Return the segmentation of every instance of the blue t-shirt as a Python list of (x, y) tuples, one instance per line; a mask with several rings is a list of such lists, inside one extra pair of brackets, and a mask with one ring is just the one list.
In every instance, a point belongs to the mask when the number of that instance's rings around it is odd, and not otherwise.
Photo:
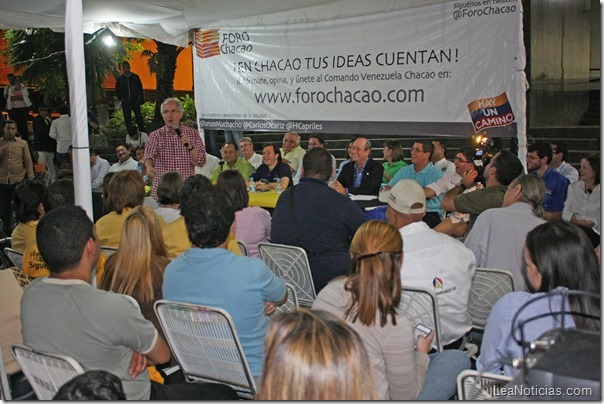
[[(412, 179), (418, 182), (420, 186), (425, 187), (443, 177), (444, 173), (432, 163), (430, 162), (424, 169), (417, 173), (414, 168), (414, 164), (401, 168), (390, 181), (388, 184), (391, 188), (399, 181), (402, 179)], [(427, 212), (437, 212), (442, 216), (443, 211), (439, 208), (444, 195), (427, 199)]]
[(226, 310), (232, 318), (253, 376), (258, 379), (261, 373), (265, 353), (264, 340), (269, 318), (263, 313), (265, 301), (281, 301), (286, 291), (284, 282), (273, 274), (260, 259), (236, 255), (223, 248), (200, 249), (192, 247), (173, 260), (164, 271), (163, 299), (215, 307)]
[[(567, 195), (569, 180), (557, 171), (548, 166), (548, 167), (543, 177), (540, 178), (545, 182), (546, 192), (543, 203), (543, 207), (546, 212), (562, 212), (564, 208), (564, 205)], [(531, 174), (537, 175), (535, 171)]]
[(277, 178), (281, 178), (285, 177), (289, 178), (288, 188), (293, 186), (292, 176), (290, 167), (286, 163), (278, 162), (271, 172), (269, 168), (266, 164), (262, 163), (251, 176), (254, 178), (254, 181), (260, 181), (264, 183), (270, 183), (275, 182)]

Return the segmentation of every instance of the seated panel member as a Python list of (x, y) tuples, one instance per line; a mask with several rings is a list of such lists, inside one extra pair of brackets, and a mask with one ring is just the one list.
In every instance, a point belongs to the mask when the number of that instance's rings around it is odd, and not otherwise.
[(346, 164), (342, 169), (337, 180), (333, 183), (331, 187), (341, 194), (368, 195), (378, 195), (384, 170), (383, 165), (371, 159), (371, 143), (368, 139), (362, 138), (357, 138), (353, 144), (351, 158), (351, 162)]

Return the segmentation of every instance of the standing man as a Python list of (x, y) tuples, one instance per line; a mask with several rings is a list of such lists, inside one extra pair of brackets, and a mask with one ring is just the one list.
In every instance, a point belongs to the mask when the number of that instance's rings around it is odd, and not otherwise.
[(579, 174), (578, 170), (569, 164), (565, 161), (568, 153), (568, 146), (563, 142), (560, 141), (551, 143), (552, 151), (552, 159), (550, 163), (551, 167), (558, 172), (563, 175), (572, 183), (579, 179)]
[(210, 175), (210, 179), (214, 185), (217, 181), (219, 174), (223, 171), (231, 169), (239, 171), (242, 175), (244, 179), (247, 179), (254, 173), (255, 169), (252, 165), (243, 158), (238, 156), (238, 149), (236, 143), (228, 142), (222, 146), (221, 153), (223, 159)]
[(544, 181), (546, 188), (546, 194), (543, 203), (543, 207), (546, 213), (546, 220), (561, 219), (568, 188), (569, 180), (563, 175), (549, 166), (553, 154), (551, 145), (547, 142), (539, 141), (529, 146), (527, 150), (527, 168), (530, 173), (538, 176)]
[(2, 230), (6, 234), (10, 235), (12, 231), (12, 213), (11, 204), (16, 186), (26, 178), (34, 178), (33, 164), (27, 141), (16, 137), (17, 131), (17, 126), (16, 122), (12, 120), (7, 120), (4, 126), (4, 135), (0, 140), (0, 218), (4, 225)]
[(455, 167), (454, 163), (446, 159), (446, 144), (439, 140), (433, 140), (432, 143), (434, 147), (434, 151), (431, 160), (434, 165), (442, 171), (444, 175), (451, 174), (455, 172)]
[(68, 152), (69, 148), (72, 144), (72, 128), (69, 114), (70, 112), (69, 106), (65, 105), (59, 105), (58, 110), (60, 117), (54, 120), (51, 124), (49, 135), (51, 138), (56, 140), (57, 144), (56, 153), (57, 151), (57, 165), (60, 166), (68, 162), (70, 159)]
[(239, 148), (244, 159), (247, 161), (256, 169), (262, 164), (262, 156), (254, 151), (253, 143), (251, 137), (243, 137), (239, 143)]
[(54, 161), (54, 156), (56, 148), (56, 140), (52, 139), (49, 135), (52, 121), (49, 115), (49, 110), (47, 106), (43, 104), (41, 104), (38, 109), (38, 116), (34, 118), (33, 124), (34, 138), (34, 146), (38, 154), (38, 162), (46, 164), (47, 168), (47, 175), (49, 175), (49, 183), (55, 182), (56, 177), (56, 173)]
[(303, 156), (306, 152), (300, 145), (301, 138), (299, 134), (295, 132), (289, 132), (284, 135), (283, 142), (283, 147), (279, 150), (282, 161), (290, 166), (291, 173), (292, 177), (296, 175), (298, 170), (301, 165)]
[(134, 111), (139, 130), (146, 133), (145, 126), (140, 107), (144, 102), (144, 94), (141, 80), (137, 74), (131, 72), (129, 61), (122, 62), (123, 75), (118, 78), (116, 82), (115, 94), (121, 102), (126, 126), (128, 129), (132, 124), (132, 119), (131, 115)]
[(371, 144), (369, 140), (365, 138), (357, 138), (353, 144), (351, 158), (351, 162), (347, 163), (342, 169), (337, 179), (331, 187), (340, 193), (346, 195), (350, 194), (359, 195), (378, 195), (383, 174), (383, 165), (371, 159)]
[(157, 187), (160, 177), (167, 171), (178, 171), (184, 179), (194, 174), (196, 166), (203, 166), (206, 161), (205, 148), (197, 130), (180, 124), (184, 110), (181, 101), (175, 98), (168, 98), (161, 104), (161, 112), (165, 125), (150, 134), (149, 139), (145, 145), (145, 163), (148, 177), (153, 179), (151, 196), (157, 200)]
[[(392, 188), (396, 183), (402, 179), (414, 179), (420, 186), (424, 187), (437, 181), (443, 177), (443, 172), (431, 162), (434, 151), (434, 144), (427, 140), (421, 140), (414, 143), (411, 152), (411, 165), (401, 168), (388, 183), (388, 187)], [(422, 220), (427, 223), (430, 228), (436, 227), (441, 221), (443, 214), (440, 205), (443, 195), (430, 198), (427, 203), (427, 211)]]

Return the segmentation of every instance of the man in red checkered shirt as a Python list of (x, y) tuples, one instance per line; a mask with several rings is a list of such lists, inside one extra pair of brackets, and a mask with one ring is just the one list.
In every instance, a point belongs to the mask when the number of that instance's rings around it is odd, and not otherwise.
[(148, 177), (153, 179), (151, 196), (157, 200), (157, 186), (160, 177), (167, 171), (178, 171), (184, 179), (194, 174), (195, 166), (203, 166), (206, 161), (205, 147), (197, 130), (180, 124), (183, 115), (184, 109), (180, 101), (175, 98), (168, 98), (161, 104), (161, 114), (166, 125), (151, 133), (145, 147), (144, 159)]

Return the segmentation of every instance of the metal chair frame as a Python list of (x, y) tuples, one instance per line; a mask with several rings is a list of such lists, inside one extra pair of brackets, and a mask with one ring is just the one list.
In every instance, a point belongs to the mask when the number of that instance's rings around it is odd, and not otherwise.
[(435, 332), (433, 344), (436, 348), (438, 352), (442, 352), (443, 348), (441, 332), (441, 328), (437, 297), (433, 291), (429, 289), (421, 287), (404, 287), (401, 295), (401, 299), (398, 308), (410, 318), (414, 327), (421, 324), (430, 328)]
[(241, 252), (244, 256), (250, 256), (249, 249), (248, 245), (244, 242), (240, 240), (237, 240), (237, 243)]
[(472, 327), (480, 330), (484, 330), (491, 309), (500, 298), (507, 293), (514, 291), (513, 275), (510, 271), (490, 268), (477, 268), (472, 280), (468, 304), (468, 311), (472, 320)]
[(285, 303), (277, 307), (276, 311), (271, 315), (271, 318), (275, 318), (281, 314), (287, 313), (295, 311), (299, 308), (299, 304), (295, 288), (291, 284), (286, 283), (286, 288), (288, 295), (287, 299)]
[(497, 393), (501, 388), (503, 386), (512, 380), (512, 377), (488, 373), (479, 374), (479, 372), (475, 370), (463, 370), (457, 377), (457, 394), (459, 400), (492, 400), (497, 398)]
[(23, 252), (21, 252), (9, 247), (5, 247), (4, 252), (13, 265), (21, 269), (23, 269)]

